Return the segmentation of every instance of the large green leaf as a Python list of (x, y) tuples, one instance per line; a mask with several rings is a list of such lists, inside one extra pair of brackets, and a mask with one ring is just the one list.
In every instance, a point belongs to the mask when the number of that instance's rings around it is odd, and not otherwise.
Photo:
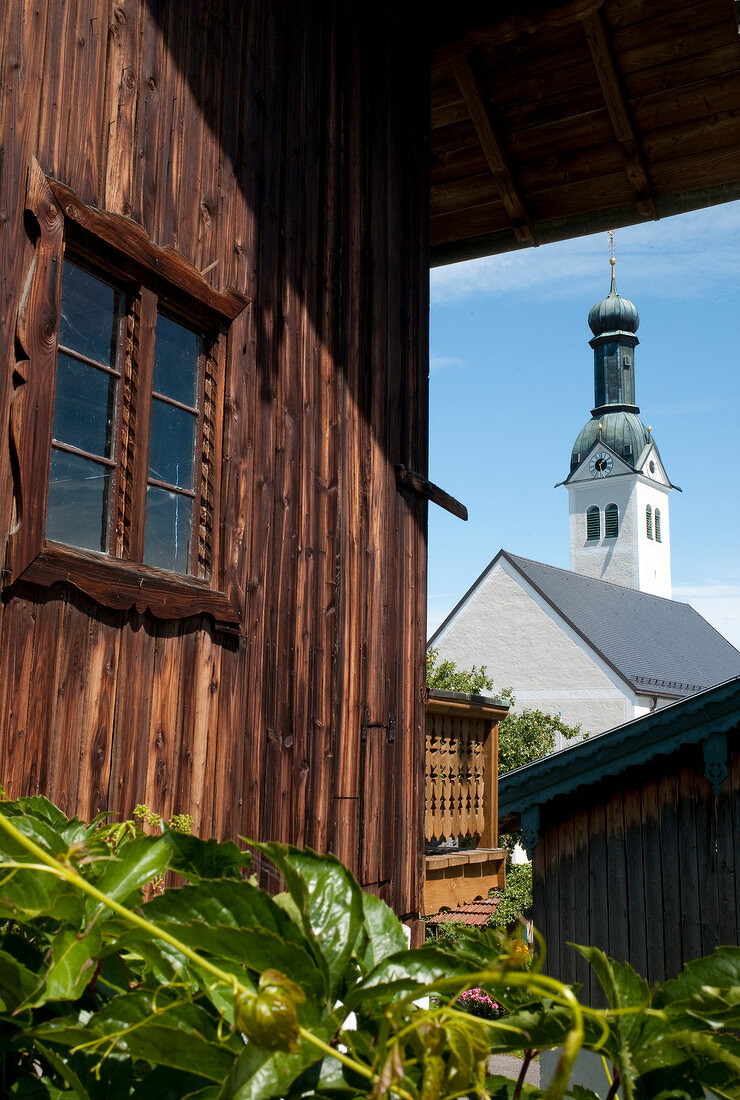
[(32, 994), (38, 983), (37, 976), (23, 965), (17, 958), (6, 951), (0, 949), (0, 1012), (12, 1013)]
[(24, 920), (47, 915), (59, 920), (68, 920), (76, 924), (81, 918), (83, 913), (83, 901), (73, 887), (54, 875), (45, 871), (18, 869), (0, 865), (0, 919)]
[(98, 928), (92, 927), (85, 933), (80, 935), (73, 928), (63, 927), (54, 938), (51, 947), (49, 968), (47, 972), (42, 995), (34, 999), (34, 1006), (45, 1002), (69, 999), (76, 1001), (93, 977), (101, 947), (101, 936)]
[(30, 1034), (45, 1041), (77, 1047), (84, 1043), (91, 1050), (96, 1043), (101, 1054), (111, 1046), (135, 1059), (143, 1058), (155, 1065), (169, 1066), (219, 1083), (227, 1076), (242, 1045), (235, 1035), (219, 1040), (217, 1019), (192, 1002), (159, 1003), (148, 991), (138, 991), (118, 998), (104, 1007), (84, 1024), (72, 1017), (54, 1019), (38, 1024)]
[(252, 858), (249, 852), (242, 851), (232, 842), (219, 842), (214, 839), (203, 840), (197, 837), (167, 829), (162, 837), (171, 849), (170, 869), (181, 874), (190, 881), (224, 878), (241, 879), (241, 869), (251, 865)]
[(9, 817), (15, 817), (30, 816), (46, 822), (60, 834), (69, 823), (67, 816), (57, 807), (44, 796), (24, 796), (14, 800), (7, 801), (2, 804), (2, 812)]
[(677, 1033), (672, 1037), (675, 1044), (685, 1050), (691, 1059), (697, 1080), (704, 1088), (723, 1100), (740, 1100), (740, 1040), (729, 1034), (716, 1036), (700, 1031), (683, 1031)]
[[(107, 863), (103, 872), (95, 882), (96, 888), (112, 899), (123, 903), (148, 882), (163, 875), (167, 868), (172, 850), (163, 839), (143, 836), (121, 846), (115, 859)], [(105, 904), (89, 897), (86, 902), (86, 916), (89, 921), (93, 920), (106, 909)]]
[(687, 1015), (705, 1022), (708, 1026), (736, 1028), (740, 1027), (740, 947), (728, 946), (718, 950), (712, 955), (690, 961), (678, 977), (663, 984), (655, 999), (655, 1006), (664, 1010), (674, 1019), (680, 1015)]
[(426, 944), (421, 947), (400, 952), (383, 960), (371, 973), (346, 994), (345, 1003), (348, 1008), (352, 1009), (362, 1002), (371, 999), (381, 1002), (396, 999), (401, 993), (412, 993), (427, 986), (432, 986), (456, 976), (464, 977), (470, 974), (469, 964), (464, 960), (459, 960), (453, 952), (439, 944)]
[(363, 917), (362, 926), (363, 932), (358, 943), (356, 951), (357, 958), (363, 971), (366, 975), (385, 959), (407, 947), (407, 941), (403, 926), (388, 905), (375, 895), (362, 893)]
[(351, 873), (332, 855), (321, 856), (309, 849), (302, 850), (274, 843), (254, 845), (267, 855), (284, 876), (287, 887), (302, 916), (306, 935), (325, 964), (329, 983), (329, 995), (332, 999), (339, 994), (345, 971), (362, 929), (363, 907), (361, 890)]
[[(513, 1100), (517, 1086), (517, 1080), (497, 1075), (488, 1075), (485, 1082), (487, 1091), (491, 1100)], [(517, 1094), (522, 1100), (540, 1100), (545, 1095), (543, 1090), (536, 1086), (525, 1083)]]
[(491, 1052), (504, 1052), (523, 1048), (536, 1049), (545, 1049), (562, 1045), (565, 1041), (573, 1025), (573, 1014), (563, 1006), (550, 1005), (546, 1008), (542, 1006), (521, 1009), (501, 1020), (499, 1025), (488, 1029)]
[(244, 881), (218, 880), (168, 892), (147, 904), (144, 909), (147, 918), (192, 948), (207, 952), (217, 958), (226, 958), (244, 965), (259, 973), (267, 969), (279, 970), (319, 996), (326, 994), (325, 980), (308, 946), (303, 929), (295, 924), (288, 914), (264, 892)]
[[(295, 1095), (290, 1088), (294, 1081), (309, 1067), (321, 1061), (323, 1057), (322, 1051), (304, 1039), (300, 1043), (297, 1053), (270, 1052), (249, 1044), (240, 1055), (222, 1089), (218, 1100), (264, 1100)], [(309, 1009), (308, 1015), (302, 1013), (304, 1025), (310, 1028), (311, 1032), (326, 1043), (330, 1042), (336, 1029), (336, 1021), (330, 1017), (321, 1018)]]

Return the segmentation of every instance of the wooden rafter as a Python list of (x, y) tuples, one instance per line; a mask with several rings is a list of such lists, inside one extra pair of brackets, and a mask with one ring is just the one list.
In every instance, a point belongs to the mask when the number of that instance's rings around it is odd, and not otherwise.
[(616, 138), (622, 148), (626, 173), (633, 188), (638, 212), (644, 217), (657, 218), (654, 192), (648, 167), (632, 117), (620, 74), (601, 14), (598, 10), (586, 16), (583, 21), (584, 30)]
[(481, 86), (468, 54), (461, 53), (452, 59), (453, 72), (474, 126), (506, 211), (511, 221), (516, 238), (520, 243), (536, 244), (532, 223), (512, 169), (499, 128), (494, 120), (492, 112), (482, 93)]

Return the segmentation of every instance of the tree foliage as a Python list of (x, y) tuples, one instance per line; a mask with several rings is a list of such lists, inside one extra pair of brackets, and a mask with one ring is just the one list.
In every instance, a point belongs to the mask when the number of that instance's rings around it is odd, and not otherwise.
[[(509, 715), (499, 724), (499, 775), (532, 762), (554, 751), (559, 735), (569, 740), (582, 736), (580, 725), (569, 726), (558, 716), (529, 708), (518, 711), (514, 710), (516, 700), (511, 688), (505, 688), (496, 694), (511, 708)], [(487, 666), (474, 666), (469, 670), (460, 670), (452, 660), (440, 661), (437, 649), (431, 648), (427, 652), (427, 685), (431, 688), (450, 690), (473, 694), (493, 691), (493, 681), (488, 675)]]
[[(252, 845), (258, 859), (270, 860), (286, 884), (285, 893), (272, 898), (243, 876), (250, 857), (233, 844), (201, 840), (163, 825), (155, 836), (134, 828), (121, 830), (113, 844), (97, 823), (69, 819), (47, 800), (33, 796), (0, 805), (0, 1092), (18, 1100), (126, 1100), (270, 1100), (274, 1098), (446, 1100), (458, 1097), (595, 1100), (592, 1093), (567, 1083), (581, 1047), (607, 1053), (623, 1100), (655, 1100), (676, 1095), (699, 1099), (706, 1088), (725, 1100), (740, 1100), (740, 1042), (731, 1031), (740, 1027), (740, 948), (725, 948), (688, 966), (682, 975), (654, 991), (626, 964), (617, 964), (594, 948), (580, 948), (604, 988), (611, 1011), (597, 1011), (580, 1004), (573, 989), (522, 963), (521, 946), (496, 933), (408, 950), (401, 923), (379, 898), (363, 893), (351, 875), (335, 858), (272, 843)], [(556, 1078), (546, 1092), (487, 1074), (490, 1054), (525, 1048), (525, 1063), (542, 1047), (563, 1047)], [(483, 987), (509, 1013), (504, 1020), (479, 1020), (460, 1010), (456, 1000), (466, 989)], [(152, 897), (147, 885), (172, 870), (187, 884)], [(418, 1008), (419, 999), (431, 994), (431, 1008)]]

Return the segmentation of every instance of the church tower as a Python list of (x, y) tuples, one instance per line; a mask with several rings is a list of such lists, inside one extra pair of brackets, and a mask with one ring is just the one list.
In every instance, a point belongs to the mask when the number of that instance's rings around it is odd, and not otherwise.
[(571, 571), (671, 599), (670, 534), (668, 496), (673, 486), (667, 476), (650, 428), (643, 425), (635, 399), (635, 354), (639, 316), (634, 304), (617, 293), (612, 255), (612, 274), (609, 295), (591, 308), (587, 319), (593, 335), (589, 342), (594, 352), (594, 407), (590, 418), (577, 437), (571, 453), (570, 473), (564, 483), (569, 491)]

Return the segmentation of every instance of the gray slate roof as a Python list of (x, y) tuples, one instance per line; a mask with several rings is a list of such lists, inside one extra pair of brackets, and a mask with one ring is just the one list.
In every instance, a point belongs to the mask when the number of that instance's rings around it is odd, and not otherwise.
[(501, 550), (458, 605), (458, 609), (466, 601), (497, 562), (503, 558), (519, 572), (602, 659), (606, 661), (637, 693), (683, 698), (740, 675), (740, 652), (711, 626), (701, 615), (688, 605), (516, 556)]

